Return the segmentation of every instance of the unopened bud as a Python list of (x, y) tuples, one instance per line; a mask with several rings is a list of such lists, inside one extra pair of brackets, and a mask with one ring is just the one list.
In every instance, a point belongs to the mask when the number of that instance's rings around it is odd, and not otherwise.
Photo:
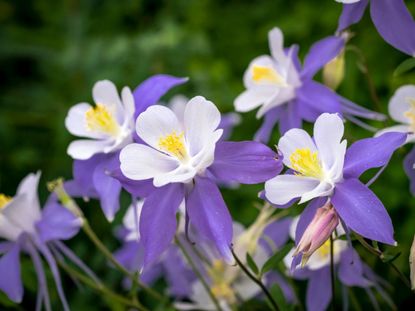
[(63, 180), (64, 179), (61, 178), (54, 180), (47, 183), (47, 187), (50, 192), (54, 192), (61, 203), (61, 204), (76, 216), (81, 218), (82, 220), (83, 216), (83, 213), (75, 202), (69, 195), (64, 188), (63, 184)]
[(339, 218), (331, 203), (329, 202), (322, 207), (318, 208), (311, 222), (308, 226), (304, 232), (302, 237), (295, 251), (294, 256), (302, 252), (303, 257), (302, 262), (302, 266), (304, 266), (308, 260), (310, 256), (328, 240), (339, 223)]
[(344, 77), (345, 65), (345, 56), (344, 49), (342, 52), (324, 66), (323, 71), (323, 81), (325, 85), (334, 90), (336, 90), (342, 81)]
[(412, 290), (415, 290), (415, 236), (411, 247), (409, 260), (410, 268), (410, 274), (411, 286)]

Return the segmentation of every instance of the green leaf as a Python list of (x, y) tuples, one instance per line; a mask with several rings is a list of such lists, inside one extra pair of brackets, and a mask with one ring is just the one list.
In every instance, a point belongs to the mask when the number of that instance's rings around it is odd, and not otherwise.
[(392, 262), (400, 256), (402, 252), (400, 252), (400, 251), (396, 253), (388, 252), (383, 253), (381, 257), (380, 256), (381, 260), (385, 263), (389, 263)]
[(258, 275), (259, 273), (259, 269), (255, 262), (249, 253), (247, 253), (246, 258), (247, 264), (248, 266), (255, 275)]
[(289, 243), (279, 250), (271, 257), (266, 261), (261, 270), (261, 274), (264, 274), (269, 271), (277, 267), (277, 266), (283, 259), (293, 247), (293, 243)]
[(290, 310), (289, 306), (286, 301), (285, 298), (284, 294), (282, 290), (279, 286), (278, 284), (275, 284), (271, 287), (270, 292), (270, 293), (272, 297), (275, 301), (280, 309), (281, 310)]
[(415, 68), (415, 58), (409, 58), (411, 59), (407, 59), (400, 64), (395, 70), (393, 74), (395, 77), (403, 74)]

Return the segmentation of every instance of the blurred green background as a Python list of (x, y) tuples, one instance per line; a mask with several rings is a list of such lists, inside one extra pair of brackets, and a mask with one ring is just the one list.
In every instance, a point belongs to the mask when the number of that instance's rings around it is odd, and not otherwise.
[[(342, 6), (332, 0), (295, 0), (232, 1), (182, 0), (100, 1), (0, 0), (0, 192), (13, 195), (18, 182), (29, 172), (42, 170), (41, 199), (43, 203), (48, 195), (44, 182), (60, 176), (71, 178), (71, 160), (66, 154), (66, 149), (72, 138), (64, 128), (64, 118), (69, 108), (78, 102), (91, 100), (91, 88), (97, 80), (110, 79), (120, 88), (126, 85), (132, 88), (151, 75), (161, 73), (190, 77), (190, 82), (173, 90), (165, 99), (176, 93), (182, 93), (188, 96), (203, 95), (217, 104), (222, 112), (232, 111), (234, 98), (243, 90), (242, 75), (251, 59), (259, 55), (268, 53), (267, 31), (278, 25), (284, 32), (286, 45), (299, 43), (301, 58), (305, 55), (313, 42), (334, 33)], [(415, 203), (408, 191), (409, 183), (402, 169), (402, 160), (411, 147), (407, 146), (396, 153), (390, 165), (372, 188), (381, 198), (392, 216), (399, 245), (393, 252), (403, 252), (395, 262), (405, 274), (409, 275), (408, 259), (410, 247), (415, 230)], [(362, 22), (351, 29), (355, 34), (350, 43), (358, 47), (366, 58), (371, 77), (381, 102), (381, 110), (386, 113), (388, 100), (398, 86), (415, 82), (414, 71), (394, 76), (395, 68), (408, 57), (388, 46), (377, 33), (367, 13)], [(359, 68), (359, 60), (354, 52), (346, 52), (346, 76), (339, 89), (339, 93), (368, 108), (377, 109), (371, 98), (366, 77)], [(260, 186), (244, 186), (237, 190), (224, 190), (224, 196), (235, 219), (245, 224), (251, 223), (257, 212), (252, 206), (257, 201), (256, 196)], [(120, 289), (121, 276), (107, 267), (101, 255), (96, 252), (81, 234), (68, 243), (112, 288)], [(389, 267), (370, 254), (359, 248), (361, 255), (376, 271), (392, 285), (389, 291), (400, 311), (414, 306), (414, 298)], [(65, 289), (73, 310), (108, 310), (105, 299), (86, 288), (79, 290), (69, 278), (64, 275)], [(97, 232), (111, 249), (117, 248), (117, 242), (111, 233), (123, 214), (111, 225), (106, 222), (96, 202), (85, 205), (85, 211)], [(0, 298), (1, 309), (32, 310), (36, 295), (36, 280), (29, 262), (25, 260), (23, 270), (27, 289), (22, 307), (12, 305), (3, 294)], [(243, 115), (243, 122), (235, 129), (233, 139), (238, 140), (251, 139), (260, 123), (252, 112)], [(347, 138), (352, 141), (372, 134), (349, 124)], [(372, 308), (363, 290), (354, 289), (362, 308)], [(261, 310), (265, 305), (251, 305), (245, 310)], [(53, 289), (54, 310), (61, 309)], [(304, 296), (304, 283), (300, 283), (300, 295)], [(124, 209), (128, 204), (128, 197), (123, 195)], [(410, 9), (415, 14), (415, 2), (410, 2)], [(124, 310), (121, 306), (113, 305), (112, 310)], [(278, 136), (275, 132), (272, 144), (277, 142)], [(365, 175), (367, 179), (373, 175), (373, 171)], [(381, 309), (389, 308), (381, 301)], [(380, 128), (386, 124), (373, 123)], [(299, 213), (300, 207), (292, 212)]]

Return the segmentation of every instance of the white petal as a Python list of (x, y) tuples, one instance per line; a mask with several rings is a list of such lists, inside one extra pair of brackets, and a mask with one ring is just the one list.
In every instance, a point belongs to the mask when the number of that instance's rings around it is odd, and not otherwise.
[(196, 96), (189, 101), (184, 112), (184, 121), (186, 140), (188, 144), (190, 156), (193, 156), (199, 153), (204, 147), (207, 144), (211, 141), (211, 137), (213, 133), (217, 128), (220, 122), (221, 118), (220, 112), (214, 104), (201, 96)]
[[(321, 268), (330, 264), (330, 252), (326, 253), (325, 252), (323, 257), (321, 255), (318, 250), (316, 252), (311, 255), (306, 265), (307, 268), (311, 270), (316, 270), (321, 269)], [(341, 254), (344, 250), (348, 248), (348, 243), (347, 241), (339, 240), (335, 240), (333, 243), (333, 258), (334, 264), (336, 264), (340, 261)]]
[[(23, 230), (20, 226), (11, 222), (7, 217), (0, 213), (0, 237), (4, 239), (12, 241), (16, 241), (19, 237)], [(9, 205), (13, 206), (15, 204), (22, 204), (17, 202), (20, 200), (25, 201), (24, 195), (19, 197), (15, 197), (6, 207), (3, 208), (7, 209)], [(13, 205), (13, 201), (15, 201), (15, 203)]]
[(155, 105), (149, 107), (146, 111), (142, 112), (138, 117), (136, 123), (136, 129), (138, 136), (142, 139), (148, 144), (154, 148), (159, 150), (159, 143), (160, 139), (166, 137), (174, 132), (178, 135), (183, 133), (183, 128), (178, 120), (176, 116), (169, 108), (159, 105)]
[(122, 90), (121, 94), (123, 106), (123, 125), (130, 125), (134, 124), (135, 119), (134, 121), (135, 103), (134, 98), (129, 87), (124, 87)]
[(276, 97), (279, 91), (278, 88), (252, 87), (243, 92), (236, 98), (234, 102), (235, 110), (239, 112), (245, 112), (253, 110), (262, 105), (270, 101)]
[(268, 200), (272, 203), (279, 205), (283, 205), (287, 203), (293, 199), (301, 197), (304, 194), (313, 190), (319, 185), (319, 181), (313, 178), (306, 177), (294, 175), (278, 175), (265, 183), (265, 195)]
[(94, 155), (98, 153), (102, 153), (107, 147), (111, 145), (111, 141), (101, 140), (78, 140), (71, 142), (68, 148), (67, 152), (73, 159), (84, 160), (88, 159)]
[(198, 172), (202, 172), (213, 163), (216, 144), (218, 140), (219, 140), (223, 133), (223, 129), (219, 129), (214, 132), (205, 144), (202, 150), (200, 150), (198, 154), (194, 156), (191, 160), (192, 165), (197, 171)]
[(33, 206), (31, 208), (32, 212), (34, 212), (37, 216), (35, 217), (40, 216), (40, 205), (38, 195), (38, 187), (41, 174), (40, 170), (36, 174), (32, 173), (26, 176), (20, 183), (17, 190), (17, 195), (25, 194)]
[(327, 196), (331, 194), (334, 188), (332, 184), (323, 181), (315, 188), (308, 192), (303, 194), (299, 203), (300, 204), (304, 203), (314, 198)]
[(123, 174), (128, 178), (134, 180), (144, 180), (168, 173), (175, 170), (178, 166), (178, 162), (171, 157), (142, 144), (130, 144), (123, 148), (120, 153), (120, 168)]
[(331, 182), (337, 182), (343, 179), (343, 170), (345, 157), (347, 146), (347, 142), (348, 141), (344, 140), (343, 141), (336, 149), (334, 153), (334, 156), (335, 160), (332, 166), (328, 172), (329, 179), (330, 178), (331, 178)]
[(190, 182), (193, 177), (197, 174), (197, 172), (193, 167), (189, 166), (179, 166), (174, 170), (168, 173), (155, 176), (153, 182), (155, 187), (161, 187), (170, 183), (176, 183), (180, 182), (185, 183)]
[[(258, 295), (261, 291), (257, 284), (254, 283), (249, 277), (244, 274), (237, 279), (238, 280), (234, 283), (234, 287), (239, 297), (240, 297), (245, 301), (246, 301)], [(258, 266), (262, 266), (260, 265), (258, 264)]]
[(66, 117), (65, 122), (65, 126), (69, 132), (73, 135), (77, 136), (84, 137), (99, 139), (105, 137), (97, 132), (88, 130), (86, 124), (86, 120), (85, 116), (87, 111), (93, 107), (87, 103), (80, 103), (70, 108)]
[(293, 87), (289, 86), (288, 87), (282, 88), (278, 91), (272, 99), (266, 102), (262, 106), (258, 111), (256, 115), (257, 118), (261, 118), (264, 114), (273, 108), (284, 104), (294, 98), (295, 98), (295, 90)]
[(305, 131), (301, 129), (291, 129), (285, 133), (283, 137), (279, 141), (278, 148), (282, 153), (284, 157), (283, 162), (286, 166), (291, 167), (290, 156), (292, 153), (298, 149), (302, 149), (307, 148), (312, 152), (318, 151), (312, 139), (309, 134)]
[(362, 0), (335, 0), (336, 2), (348, 4), (355, 3), (360, 1)]
[(123, 218), (123, 225), (129, 232), (125, 239), (128, 241), (139, 240), (140, 236), (138, 226), (141, 213), (144, 202), (144, 200), (140, 200), (135, 203), (136, 204), (131, 204), (127, 210), (127, 211)]
[(113, 111), (117, 113), (118, 120), (122, 115), (122, 110), (123, 112), (121, 101), (116, 87), (111, 81), (107, 80), (103, 80), (95, 83), (93, 90), (93, 98), (96, 104), (101, 104), (106, 106), (110, 108), (110, 111)]
[(274, 83), (276, 82), (265, 82), (267, 81), (255, 82), (253, 79), (253, 70), (254, 66), (266, 67), (275, 71), (279, 74), (283, 74), (277, 70), (277, 68), (275, 60), (268, 55), (261, 55), (252, 60), (244, 74), (243, 78), (244, 86), (247, 88), (257, 87), (260, 86), (265, 87), (269, 89), (274, 89), (279, 86)]
[(409, 103), (408, 99), (413, 98), (411, 99), (415, 100), (415, 85), (406, 85), (399, 88), (394, 94), (390, 100), (389, 105), (389, 113), (394, 120), (399, 122), (408, 124), (409, 122), (408, 118), (404, 116), (404, 113), (408, 111), (411, 107), (410, 103)]
[(268, 37), (270, 49), (272, 57), (276, 60), (284, 59), (286, 57), (284, 51), (283, 33), (282, 32), (279, 28), (275, 27), (268, 33)]
[(342, 119), (336, 114), (322, 113), (317, 119), (314, 125), (314, 140), (318, 150), (320, 160), (322, 161), (323, 167), (326, 171), (330, 170), (335, 162), (337, 161), (336, 157), (341, 156), (345, 157), (343, 152), (343, 154), (338, 152), (338, 149), (343, 149), (340, 144), (344, 133), (344, 125)]
[(184, 113), (186, 106), (186, 105), (189, 100), (186, 96), (182, 95), (174, 95), (169, 102), (168, 106), (176, 115), (178, 119), (181, 123), (184, 123)]

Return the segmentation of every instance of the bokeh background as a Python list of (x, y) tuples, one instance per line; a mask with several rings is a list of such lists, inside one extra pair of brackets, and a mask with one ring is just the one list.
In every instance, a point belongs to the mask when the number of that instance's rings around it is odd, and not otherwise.
[[(176, 88), (166, 96), (165, 101), (178, 92), (189, 96), (202, 95), (216, 103), (222, 112), (232, 111), (234, 98), (243, 90), (242, 75), (251, 59), (259, 55), (268, 53), (267, 32), (276, 25), (284, 31), (286, 46), (297, 42), (300, 46), (300, 56), (304, 57), (313, 42), (334, 33), (342, 6), (332, 0), (264, 0), (260, 1), (180, 0), (127, 0), (123, 1), (83, 0), (52, 1), (48, 0), (0, 0), (0, 192), (13, 195), (18, 182), (29, 172), (42, 171), (40, 191), (42, 202), (48, 197), (45, 182), (60, 176), (71, 178), (71, 160), (65, 150), (72, 139), (64, 127), (64, 118), (69, 108), (78, 102), (91, 100), (91, 88), (97, 80), (110, 79), (120, 88), (126, 85), (132, 88), (151, 75), (159, 73), (190, 77), (188, 84)], [(363, 72), (362, 57), (350, 50), (346, 52), (346, 76), (339, 89), (339, 93), (364, 106), (386, 113), (388, 100), (399, 85), (415, 83), (415, 71), (397, 74), (395, 70), (407, 57), (384, 42), (371, 23), (367, 13), (361, 23), (351, 28), (355, 35), (349, 43), (360, 49), (366, 60), (372, 82), (381, 103), (377, 106), (370, 93), (368, 78)], [(402, 168), (402, 160), (412, 146), (406, 146), (395, 154), (390, 165), (373, 186), (374, 190), (384, 202), (393, 220), (399, 245), (392, 253), (401, 253), (394, 263), (408, 276), (409, 272), (408, 260), (409, 250), (415, 231), (415, 203), (408, 190), (409, 184)], [(253, 205), (258, 202), (257, 193), (263, 186), (244, 186), (234, 190), (224, 190), (224, 196), (235, 219), (245, 224), (251, 223), (257, 212)], [(399, 310), (410, 309), (414, 304), (414, 297), (388, 266), (358, 246), (359, 254), (392, 286), (388, 289)], [(121, 276), (110, 268), (82, 234), (68, 243), (112, 288), (121, 290)], [(65, 290), (73, 310), (108, 310), (108, 305), (103, 297), (86, 288), (78, 289), (71, 279), (64, 275)], [(122, 211), (113, 224), (106, 222), (96, 201), (84, 205), (84, 209), (97, 233), (112, 250), (119, 244), (112, 234), (121, 217)], [(27, 289), (22, 306), (16, 306), (0, 295), (0, 310), (33, 310), (36, 293), (36, 278), (29, 262), (24, 260), (23, 273)], [(244, 121), (234, 130), (233, 139), (238, 140), (251, 139), (260, 123), (253, 112), (242, 115)], [(353, 309), (373, 308), (363, 289), (353, 288), (358, 303), (352, 305)], [(347, 138), (351, 141), (373, 134), (348, 123)], [(248, 303), (242, 310), (262, 310), (266, 305)], [(51, 292), (55, 310), (62, 309), (52, 288)], [(305, 284), (299, 282), (299, 294), (303, 299)], [(415, 2), (407, 1), (411, 11), (415, 14)], [(128, 204), (128, 195), (123, 195), (124, 210)], [(378, 127), (393, 124), (389, 122), (371, 124)], [(122, 306), (112, 304), (111, 310), (123, 310)], [(274, 133), (272, 144), (277, 143), (278, 133)], [(164, 284), (161, 280), (156, 286), (162, 291)], [(375, 173), (371, 171), (363, 177), (368, 179)], [(384, 302), (380, 302), (380, 309), (388, 309)], [(300, 207), (293, 210), (294, 215), (302, 211)], [(157, 309), (157, 302), (149, 301)]]

